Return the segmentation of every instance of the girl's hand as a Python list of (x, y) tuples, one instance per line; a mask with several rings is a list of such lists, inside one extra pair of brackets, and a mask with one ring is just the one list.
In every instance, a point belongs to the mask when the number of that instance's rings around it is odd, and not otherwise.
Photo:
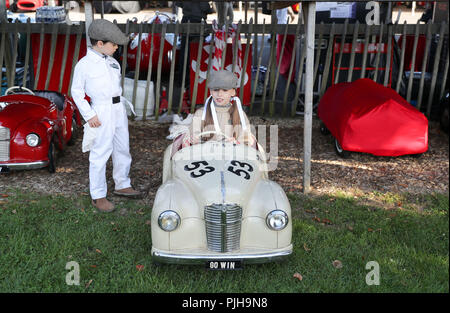
[(194, 145), (200, 143), (200, 138), (199, 136), (193, 135), (191, 139), (191, 143)]
[(232, 138), (228, 138), (224, 139), (228, 142), (230, 142), (236, 144), (240, 144), (238, 140), (237, 142), (237, 139), (233, 137)]

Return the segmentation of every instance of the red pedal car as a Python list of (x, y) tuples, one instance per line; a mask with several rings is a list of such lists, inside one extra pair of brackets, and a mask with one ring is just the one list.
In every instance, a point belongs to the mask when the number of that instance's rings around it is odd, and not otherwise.
[(392, 89), (376, 83), (369, 79), (360, 79), (351, 83), (341, 83), (331, 86), (323, 96), (318, 106), (318, 116), (322, 122), (320, 131), (324, 134), (331, 132), (335, 139), (335, 150), (340, 157), (348, 157), (350, 151), (368, 153), (379, 156), (419, 155), (428, 150), (428, 120), (422, 113), (410, 104)]
[(80, 115), (73, 100), (63, 94), (52, 91), (32, 91), (26, 88), (15, 86), (6, 90), (5, 96), (0, 97), (0, 170), (5, 172), (11, 169), (31, 169), (47, 167), (51, 173), (55, 173), (57, 151), (63, 151), (67, 144), (73, 144), (81, 124)]

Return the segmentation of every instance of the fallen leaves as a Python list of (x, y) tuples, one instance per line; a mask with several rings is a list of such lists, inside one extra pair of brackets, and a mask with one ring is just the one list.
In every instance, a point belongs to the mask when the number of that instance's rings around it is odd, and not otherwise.
[(339, 260), (334, 260), (332, 263), (333, 267), (335, 267), (337, 269), (341, 269), (343, 266), (342, 262)]
[(303, 279), (303, 276), (299, 273), (295, 273), (293, 276), (293, 278), (295, 278), (299, 280), (300, 281), (304, 280)]
[(323, 225), (333, 225), (332, 221), (326, 218), (324, 218), (320, 219), (319, 217), (315, 216), (311, 219), (314, 221)]
[(136, 269), (140, 272), (145, 269), (143, 268), (146, 266), (142, 265), (136, 265)]
[(306, 243), (304, 243), (303, 247), (306, 252), (308, 252), (312, 250), (307, 247)]
[(93, 279), (92, 279), (88, 281), (89, 282), (85, 284), (85, 287), (86, 289), (89, 288), (93, 281)]
[[(368, 154), (355, 154), (348, 162), (336, 161), (336, 155), (327, 137), (320, 134), (319, 121), (314, 118), (312, 153), (314, 157), (311, 166), (314, 191), (331, 197), (327, 200), (332, 207), (338, 200), (332, 193), (337, 190), (353, 191), (355, 187), (363, 192), (373, 190), (385, 193), (401, 190), (413, 193), (439, 191), (448, 192), (449, 173), (448, 168), (448, 137), (445, 133), (439, 134), (439, 127), (430, 123), (429, 149), (420, 160), (408, 157), (400, 158), (375, 157)], [(78, 195), (82, 198), (89, 197), (88, 188), (89, 154), (80, 154), (82, 138), (79, 138), (73, 148), (65, 150), (66, 156), (60, 159), (60, 168), (74, 168), (73, 172), (62, 171), (55, 176), (49, 177), (45, 171), (12, 171), (7, 175), (0, 175), (0, 194), (8, 194), (4, 186), (52, 194), (57, 193)], [(146, 207), (152, 207), (156, 191), (161, 184), (162, 160), (165, 149), (169, 143), (166, 138), (169, 125), (149, 120), (145, 121), (130, 121), (129, 126), (130, 137), (135, 138), (130, 145), (133, 162), (130, 175), (139, 189), (148, 191), (144, 199)], [(277, 124), (279, 128), (279, 143), (278, 150), (279, 160), (276, 171), (273, 172), (273, 180), (286, 190), (302, 185), (302, 177), (297, 170), (302, 161), (303, 147), (297, 143), (298, 134), (303, 128), (301, 119), (270, 119), (265, 121), (257, 116), (250, 116), (253, 125), (270, 125)], [(0, 207), (9, 198), (0, 196)], [(310, 209), (308, 219), (316, 215), (311, 207)], [(90, 213), (90, 208), (84, 207), (85, 213)], [(395, 201), (392, 206), (398, 208)], [(9, 200), (14, 196), (10, 193)], [(73, 159), (78, 159), (75, 165)], [(320, 207), (320, 212), (326, 210)]]

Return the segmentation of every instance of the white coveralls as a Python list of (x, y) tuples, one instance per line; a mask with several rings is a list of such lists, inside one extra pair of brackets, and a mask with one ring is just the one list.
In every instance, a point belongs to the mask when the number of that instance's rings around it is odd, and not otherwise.
[[(96, 138), (91, 148), (89, 158), (90, 163), (89, 170), (90, 192), (92, 199), (105, 198), (107, 193), (106, 172), (106, 164), (111, 154), (113, 163), (113, 177), (116, 190), (131, 187), (129, 172), (132, 160), (129, 151), (129, 142), (128, 121), (126, 111), (122, 101), (113, 104), (112, 98), (122, 94), (122, 89), (120, 85), (121, 71), (119, 63), (112, 57), (103, 55), (89, 48), (86, 55), (75, 66), (71, 90), (72, 96), (83, 118), (87, 121), (97, 115), (102, 125), (96, 129)], [(85, 100), (85, 94), (90, 97), (92, 106)]]

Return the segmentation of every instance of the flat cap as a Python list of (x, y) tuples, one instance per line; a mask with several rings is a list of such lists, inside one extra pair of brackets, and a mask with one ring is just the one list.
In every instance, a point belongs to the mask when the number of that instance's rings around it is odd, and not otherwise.
[(224, 89), (226, 90), (234, 88), (238, 88), (238, 79), (235, 74), (229, 71), (225, 70), (221, 70), (219, 71), (212, 71), (208, 79), (208, 88), (213, 89)]
[(114, 43), (118, 45), (127, 45), (129, 40), (127, 36), (120, 30), (118, 26), (111, 22), (107, 20), (103, 19), (97, 19), (93, 20), (88, 30), (88, 34), (91, 39), (99, 40), (104, 41), (109, 41)]

